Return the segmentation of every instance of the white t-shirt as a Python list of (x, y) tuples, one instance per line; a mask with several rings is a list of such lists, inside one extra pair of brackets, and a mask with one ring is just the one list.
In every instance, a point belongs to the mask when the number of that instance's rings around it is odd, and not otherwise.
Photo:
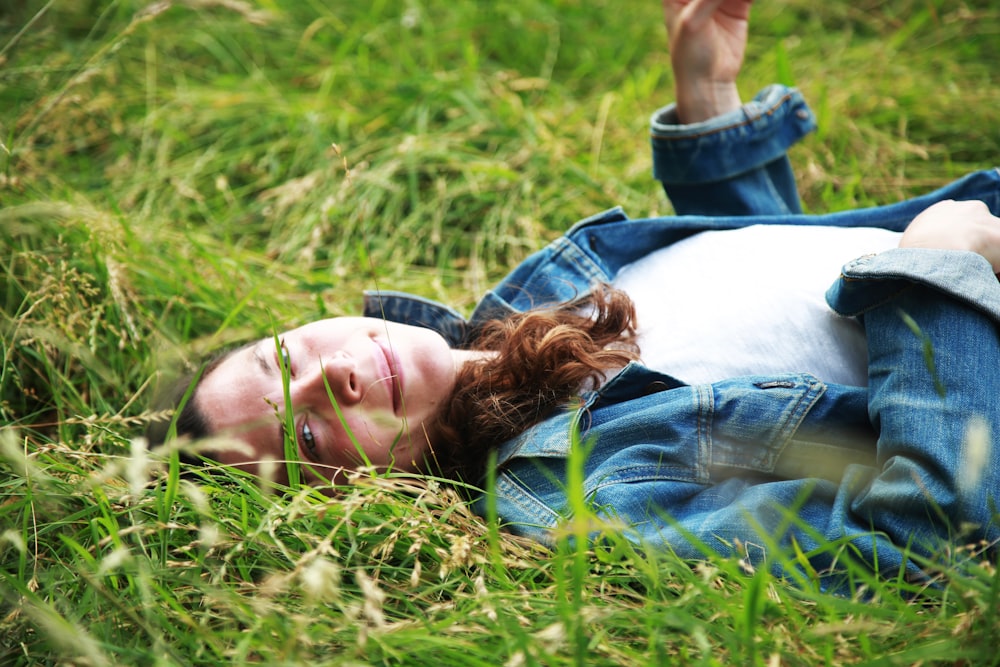
[(867, 386), (867, 352), (864, 332), (858, 321), (836, 315), (825, 302), (825, 292), (839, 275), (842, 264), (858, 257), (896, 247), (901, 234), (881, 229), (760, 225), (735, 230), (703, 232), (652, 253), (622, 269), (612, 284), (626, 291), (636, 303), (642, 362), (650, 367), (692, 384), (748, 375), (809, 371), (823, 381)]

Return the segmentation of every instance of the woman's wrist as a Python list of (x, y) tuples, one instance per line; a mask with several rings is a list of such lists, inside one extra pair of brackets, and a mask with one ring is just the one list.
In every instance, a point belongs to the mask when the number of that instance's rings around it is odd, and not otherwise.
[(678, 81), (675, 85), (677, 113), (679, 121), (684, 124), (698, 123), (735, 110), (741, 107), (742, 102), (735, 82), (717, 83), (703, 83), (687, 86)]

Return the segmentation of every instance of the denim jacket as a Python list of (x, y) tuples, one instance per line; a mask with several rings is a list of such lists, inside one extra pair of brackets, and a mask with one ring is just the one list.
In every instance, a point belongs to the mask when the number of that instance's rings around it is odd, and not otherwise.
[[(694, 387), (633, 362), (602, 387), (500, 446), (492, 503), (508, 529), (553, 545), (571, 512), (565, 485), (573, 442), (580, 446), (584, 497), (604, 523), (593, 532), (620, 531), (641, 545), (668, 548), (685, 558), (700, 558), (708, 551), (740, 557), (753, 567), (763, 564), (784, 575), (818, 577), (826, 586), (838, 575), (837, 560), (854, 557), (886, 576), (923, 571), (905, 553), (931, 557), (942, 542), (997, 538), (990, 508), (1000, 489), (1000, 447), (988, 441), (987, 458), (970, 481), (969, 419), (1000, 416), (1000, 388), (981, 369), (1000, 368), (995, 322), (1000, 321), (1000, 288), (987, 261), (973, 253), (902, 248), (851, 260), (826, 295), (831, 308), (842, 314), (861, 317), (870, 344), (869, 388), (826, 384), (807, 374), (745, 377)], [(611, 281), (621, 268), (650, 252), (701, 231), (734, 229), (756, 224), (866, 226), (902, 231), (921, 210), (941, 199), (979, 199), (1000, 214), (1000, 171), (978, 172), (926, 196), (892, 205), (819, 216), (803, 216), (786, 150), (815, 127), (812, 113), (796, 90), (771, 85), (737, 111), (698, 124), (678, 125), (672, 105), (652, 117), (653, 168), (679, 215), (631, 221), (618, 207), (585, 219), (514, 269), (498, 286), (483, 297), (468, 320), (446, 306), (400, 293), (366, 293), (366, 314), (437, 329), (454, 347), (465, 344), (480, 321), (580, 297), (597, 281)], [(931, 340), (937, 365), (929, 369), (924, 341)], [(959, 526), (979, 526), (969, 535), (956, 535)], [(828, 540), (841, 544), (841, 549), (816, 549)], [(794, 545), (802, 559), (784, 559)]]

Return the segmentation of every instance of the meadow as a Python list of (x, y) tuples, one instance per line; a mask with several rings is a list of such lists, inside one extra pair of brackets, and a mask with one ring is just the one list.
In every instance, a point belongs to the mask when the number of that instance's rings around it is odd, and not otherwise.
[[(231, 470), (184, 467), (174, 453), (149, 451), (141, 437), (147, 424), (171, 418), (153, 404), (157, 387), (214, 348), (321, 317), (357, 313), (364, 289), (400, 289), (444, 301), (463, 311), (519, 260), (584, 216), (620, 204), (633, 217), (670, 214), (670, 204), (651, 175), (647, 119), (673, 94), (665, 32), (657, 0), (324, 0), (4, 0), (0, 16), (0, 665), (761, 665), (1000, 665), (1000, 576), (995, 563), (978, 560), (934, 571), (937, 589), (855, 573), (862, 586), (854, 597), (834, 596), (719, 557), (692, 564), (663, 553), (640, 553), (622, 539), (593, 550), (568, 540), (554, 552), (515, 538), (473, 513), (454, 490), (437, 481), (367, 473), (333, 499), (308, 488), (272, 488)], [(762, 0), (755, 5), (741, 89), (745, 99), (773, 81), (799, 86), (817, 113), (820, 129), (791, 152), (805, 209), (823, 212), (897, 201), (1000, 161), (1000, 10), (992, 0)]]

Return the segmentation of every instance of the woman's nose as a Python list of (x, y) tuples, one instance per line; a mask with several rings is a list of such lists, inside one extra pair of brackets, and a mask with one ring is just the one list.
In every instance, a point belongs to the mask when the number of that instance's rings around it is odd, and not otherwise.
[(329, 405), (331, 401), (327, 389), (327, 385), (339, 405), (345, 406), (359, 403), (362, 398), (361, 388), (354, 359), (345, 353), (339, 352), (327, 358), (315, 359), (292, 380), (293, 403), (300, 403), (304, 401), (311, 406)]

